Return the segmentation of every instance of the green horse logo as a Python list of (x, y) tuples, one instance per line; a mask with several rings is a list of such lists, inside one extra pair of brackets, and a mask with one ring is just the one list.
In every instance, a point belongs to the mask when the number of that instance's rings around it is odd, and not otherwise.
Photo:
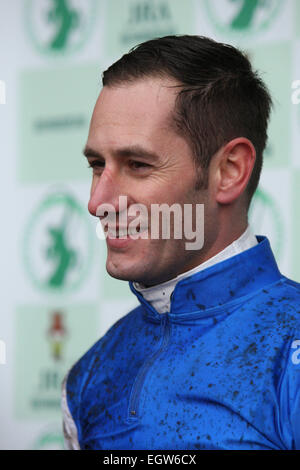
[(25, 19), (25, 24), (34, 43), (40, 52), (55, 55), (72, 52), (81, 48), (89, 36), (93, 28), (93, 24), (97, 16), (98, 1), (94, 0), (26, 0)]
[(47, 281), (48, 285), (55, 288), (61, 286), (65, 283), (66, 275), (71, 268), (76, 267), (76, 263), (77, 255), (75, 250), (68, 246), (68, 240), (66, 236), (65, 224), (55, 227), (49, 227), (48, 232), (51, 241), (49, 246), (46, 252), (46, 258), (47, 258), (54, 262), (54, 269)]
[(204, 0), (204, 4), (211, 22), (215, 25), (216, 29), (224, 33), (240, 34), (251, 33), (266, 29), (278, 13), (283, 2), (279, 0)]
[(266, 0), (230, 0), (233, 2), (240, 4), (240, 8), (237, 14), (234, 18), (231, 23), (231, 28), (238, 30), (244, 30), (249, 28), (252, 24), (255, 13), (256, 14), (257, 10), (263, 7), (266, 8), (268, 1)]
[(86, 212), (72, 195), (62, 192), (54, 193), (46, 197), (36, 209), (30, 219), (25, 232), (24, 246), (25, 264), (27, 271), (35, 285), (43, 289), (59, 292), (75, 288), (82, 280), (91, 262), (91, 233), (87, 218)]
[(67, 197), (66, 196), (64, 203), (64, 209), (62, 219), (59, 224), (55, 225), (56, 226), (51, 225), (47, 227), (49, 243), (45, 253), (45, 258), (49, 259), (53, 268), (46, 282), (50, 288), (61, 288), (66, 282), (66, 276), (71, 269), (76, 268), (76, 263), (78, 256), (75, 249), (71, 245), (70, 237), (67, 236), (67, 231), (74, 208), (74, 201)]
[(55, 23), (56, 31), (54, 37), (50, 43), (50, 48), (54, 50), (60, 50), (65, 48), (69, 37), (72, 31), (78, 29), (80, 22), (80, 16), (78, 10), (71, 8), (67, 0), (52, 0), (52, 8), (48, 11), (47, 16), (48, 21)]

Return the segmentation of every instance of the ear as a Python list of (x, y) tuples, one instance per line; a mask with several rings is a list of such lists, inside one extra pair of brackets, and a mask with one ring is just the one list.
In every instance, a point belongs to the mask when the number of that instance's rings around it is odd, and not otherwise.
[(250, 140), (242, 137), (232, 140), (218, 151), (214, 163), (214, 180), (215, 198), (218, 203), (223, 204), (230, 204), (240, 197), (245, 190), (252, 173), (256, 156), (255, 148)]

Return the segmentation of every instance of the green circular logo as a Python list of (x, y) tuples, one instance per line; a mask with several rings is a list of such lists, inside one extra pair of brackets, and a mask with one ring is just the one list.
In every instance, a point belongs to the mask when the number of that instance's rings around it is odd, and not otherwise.
[(259, 235), (267, 234), (267, 235), (271, 242), (277, 257), (280, 258), (282, 251), (282, 244), (284, 237), (283, 223), (281, 213), (276, 203), (268, 193), (259, 188), (258, 188), (254, 195), (250, 208), (249, 215), (250, 224), (256, 234)]
[(23, 251), (25, 267), (32, 282), (37, 288), (55, 293), (64, 293), (77, 288), (81, 285), (90, 268), (92, 255), (92, 235), (86, 212), (71, 194), (60, 191), (56, 191), (45, 197), (32, 214), (28, 222), (25, 232)]
[(217, 30), (222, 33), (240, 36), (247, 34), (253, 34), (267, 29), (270, 24), (278, 14), (284, 2), (280, 0), (203, 0), (206, 11), (211, 22)]
[(26, 0), (25, 5), (25, 23), (32, 41), (38, 50), (42, 53), (57, 55), (72, 53), (79, 50), (86, 42), (92, 31), (97, 11), (97, 4), (96, 0)]

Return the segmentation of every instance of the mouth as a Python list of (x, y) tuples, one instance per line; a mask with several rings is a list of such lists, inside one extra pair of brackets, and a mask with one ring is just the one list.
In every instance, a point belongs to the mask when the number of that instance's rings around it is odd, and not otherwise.
[(148, 230), (148, 226), (143, 226), (141, 227), (140, 225), (136, 227), (128, 227), (110, 226), (112, 227), (107, 226), (104, 228), (104, 232), (106, 236), (110, 238), (121, 239), (135, 238), (144, 233)]

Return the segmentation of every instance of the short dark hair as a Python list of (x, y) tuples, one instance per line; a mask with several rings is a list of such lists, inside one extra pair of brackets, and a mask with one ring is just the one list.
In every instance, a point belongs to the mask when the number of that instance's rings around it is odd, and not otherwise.
[(197, 166), (201, 168), (203, 177), (202, 184), (207, 187), (208, 168), (212, 157), (220, 147), (236, 137), (247, 137), (253, 144), (256, 151), (256, 161), (247, 188), (248, 206), (258, 185), (267, 138), (267, 130), (272, 101), (269, 91), (257, 72), (253, 70), (246, 53), (228, 44), (217, 42), (207, 37), (191, 35), (176, 35), (153, 39), (137, 45), (107, 69), (102, 76), (103, 86), (109, 86), (146, 77), (167, 76), (175, 79), (180, 85), (180, 90), (177, 96), (174, 112), (174, 121), (177, 129), (190, 143)]

